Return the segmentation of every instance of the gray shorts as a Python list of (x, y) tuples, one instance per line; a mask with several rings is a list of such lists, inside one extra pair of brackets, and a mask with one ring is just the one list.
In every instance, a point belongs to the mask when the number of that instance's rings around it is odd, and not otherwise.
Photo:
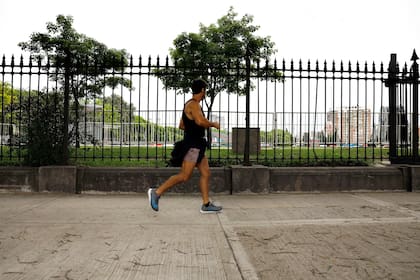
[(200, 149), (196, 148), (190, 148), (186, 154), (184, 158), (184, 161), (197, 163), (198, 157), (199, 157)]

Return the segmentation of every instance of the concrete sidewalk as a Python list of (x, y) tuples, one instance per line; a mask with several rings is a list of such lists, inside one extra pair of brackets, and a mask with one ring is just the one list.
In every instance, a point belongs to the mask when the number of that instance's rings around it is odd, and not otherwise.
[(287, 193), (264, 195), (217, 195), (212, 198), (224, 206), (224, 213), (204, 215), (199, 213), (200, 196), (168, 194), (161, 199), (159, 213), (151, 211), (145, 194), (115, 195), (92, 194), (74, 195), (23, 193), (0, 193), (0, 279), (193, 279), (405, 279), (420, 279), (420, 193), (391, 192), (359, 193)]

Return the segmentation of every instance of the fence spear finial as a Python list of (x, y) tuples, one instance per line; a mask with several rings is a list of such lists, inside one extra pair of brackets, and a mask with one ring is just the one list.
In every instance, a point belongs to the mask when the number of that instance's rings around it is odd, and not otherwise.
[(419, 58), (416, 53), (415, 49), (414, 48), (411, 60), (414, 61), (418, 60)]

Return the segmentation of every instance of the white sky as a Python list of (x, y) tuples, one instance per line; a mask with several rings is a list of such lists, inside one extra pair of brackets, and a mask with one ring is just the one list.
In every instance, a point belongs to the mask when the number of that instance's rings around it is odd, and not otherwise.
[(0, 55), (19, 55), (23, 53), (17, 45), (20, 41), (27, 41), (31, 32), (45, 32), (47, 21), (55, 21), (56, 15), (61, 14), (73, 16), (75, 30), (106, 44), (109, 48), (125, 49), (135, 57), (139, 56), (166, 57), (174, 39), (182, 32), (198, 32), (199, 24), (209, 25), (227, 13), (230, 6), (234, 7), (240, 18), (245, 14), (254, 15), (254, 24), (261, 26), (258, 35), (270, 36), (275, 43), (278, 51), (276, 58), (312, 60), (345, 61), (351, 60), (383, 62), (388, 64), (390, 53), (397, 53), (399, 61), (409, 61), (414, 48), (420, 53), (420, 0), (287, 0), (209, 0), (205, 1), (179, 0), (120, 0), (116, 1), (102, 0), (0, 0)]

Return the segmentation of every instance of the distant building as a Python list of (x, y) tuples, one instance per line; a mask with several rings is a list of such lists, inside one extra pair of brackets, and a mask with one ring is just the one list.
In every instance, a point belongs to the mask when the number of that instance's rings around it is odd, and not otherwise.
[[(405, 108), (401, 106), (396, 108), (396, 137), (397, 143), (406, 143), (410, 140), (409, 133), (410, 133), (409, 129), (409, 125), (408, 118)], [(389, 116), (390, 112), (389, 107), (382, 106), (379, 117), (379, 124), (375, 128), (375, 142), (385, 143), (389, 143)]]
[(347, 144), (358, 144), (360, 145), (368, 143), (371, 139), (372, 131), (372, 115), (370, 109), (361, 108), (357, 106), (352, 107), (345, 107), (340, 110), (335, 110), (327, 112), (326, 137), (332, 141)]
[(379, 124), (376, 126), (375, 131), (375, 142), (384, 143), (389, 143), (389, 107), (382, 106), (380, 111), (379, 120)]

